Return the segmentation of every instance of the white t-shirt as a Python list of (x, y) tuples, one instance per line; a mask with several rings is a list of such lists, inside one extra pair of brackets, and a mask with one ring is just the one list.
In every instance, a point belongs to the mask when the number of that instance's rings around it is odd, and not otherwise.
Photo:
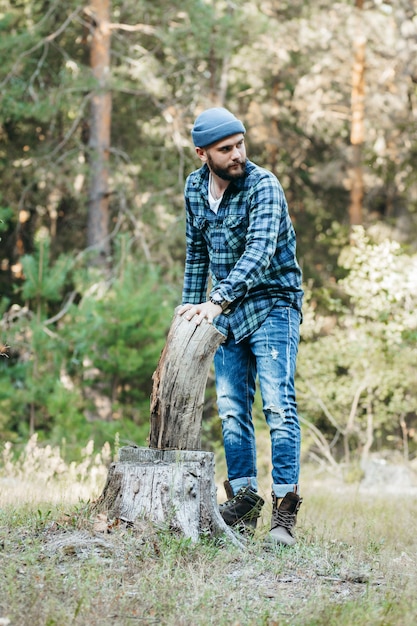
[(216, 214), (217, 214), (223, 195), (223, 194), (217, 199), (214, 198), (211, 193), (212, 181), (212, 177), (210, 172), (209, 178), (208, 191), (208, 198), (210, 209)]

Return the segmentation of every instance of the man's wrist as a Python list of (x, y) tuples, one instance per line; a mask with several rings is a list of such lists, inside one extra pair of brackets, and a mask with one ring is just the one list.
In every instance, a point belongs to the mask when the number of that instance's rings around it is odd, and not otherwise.
[(223, 313), (224, 312), (229, 308), (230, 302), (224, 299), (223, 298), (220, 293), (216, 292), (214, 294), (209, 297), (210, 302), (217, 305), (221, 307)]

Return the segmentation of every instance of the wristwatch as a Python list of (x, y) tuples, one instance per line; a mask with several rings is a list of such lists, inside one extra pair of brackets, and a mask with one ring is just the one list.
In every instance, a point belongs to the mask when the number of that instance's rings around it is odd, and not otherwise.
[(225, 301), (219, 292), (215, 292), (212, 296), (210, 296), (209, 300), (214, 304), (221, 306), (223, 312), (225, 312), (227, 308), (228, 309), (230, 302), (226, 300)]

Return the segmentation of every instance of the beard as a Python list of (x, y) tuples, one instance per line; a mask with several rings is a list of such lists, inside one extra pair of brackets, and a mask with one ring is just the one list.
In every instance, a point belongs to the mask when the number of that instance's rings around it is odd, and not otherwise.
[[(227, 181), (232, 181), (240, 178), (244, 176), (245, 170), (246, 159), (242, 160), (244, 161), (235, 162), (227, 168), (221, 168), (216, 165), (208, 152), (207, 154), (207, 159), (210, 170), (216, 175), (220, 178)], [(238, 168), (235, 166), (241, 166)]]

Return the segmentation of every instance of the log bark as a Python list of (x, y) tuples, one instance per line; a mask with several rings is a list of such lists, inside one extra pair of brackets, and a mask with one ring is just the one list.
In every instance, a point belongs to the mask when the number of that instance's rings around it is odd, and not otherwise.
[(153, 377), (153, 389), (151, 397), (151, 425), (149, 447), (160, 449), (197, 450), (201, 448), (201, 424), (204, 402), (204, 396), (209, 370), (214, 353), (225, 338), (213, 325), (204, 321), (199, 325), (176, 314), (173, 320), (164, 349)]

